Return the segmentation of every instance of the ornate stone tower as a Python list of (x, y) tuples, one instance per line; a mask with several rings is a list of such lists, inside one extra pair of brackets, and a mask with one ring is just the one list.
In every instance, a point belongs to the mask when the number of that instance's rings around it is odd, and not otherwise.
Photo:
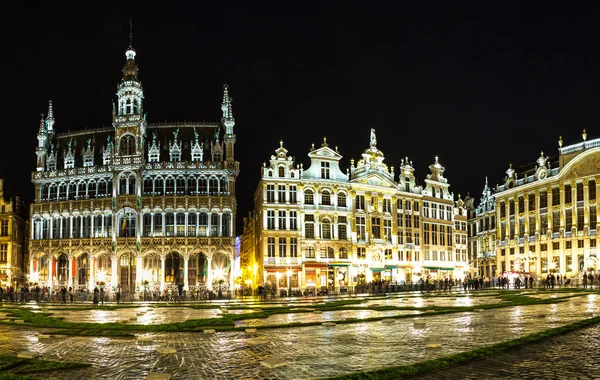
[(224, 84), (224, 89), (223, 100), (221, 108), (223, 115), (222, 119), (222, 123), (225, 128), (225, 134), (224, 141), (225, 139), (226, 159), (227, 162), (234, 162), (234, 147), (236, 140), (236, 136), (233, 131), (233, 128), (235, 124), (235, 121), (233, 117), (232, 104), (232, 98), (229, 97), (228, 92), (228, 86)]

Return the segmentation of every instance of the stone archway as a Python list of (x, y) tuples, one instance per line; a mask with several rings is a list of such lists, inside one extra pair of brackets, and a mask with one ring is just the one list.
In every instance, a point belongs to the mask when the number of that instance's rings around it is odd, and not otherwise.
[(65, 287), (68, 283), (69, 275), (69, 259), (67, 254), (63, 252), (57, 257), (56, 264), (56, 270), (54, 275), (53, 273), (53, 277), (55, 276), (57, 284)]
[(118, 265), (118, 283), (124, 293), (135, 293), (136, 277), (136, 264), (137, 266), (136, 254), (132, 251), (128, 251), (123, 253), (119, 256)]
[(179, 253), (175, 251), (170, 251), (165, 257), (165, 283), (168, 284), (178, 285), (184, 283), (184, 259)]
[(188, 263), (188, 282), (189, 286), (198, 286), (203, 285), (207, 282), (208, 268), (207, 256), (203, 252), (199, 252), (190, 256)]

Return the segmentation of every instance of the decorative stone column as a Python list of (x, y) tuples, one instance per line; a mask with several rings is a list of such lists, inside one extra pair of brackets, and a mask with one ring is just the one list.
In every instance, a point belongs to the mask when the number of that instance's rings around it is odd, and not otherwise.
[(72, 287), (72, 273), (73, 269), (72, 264), (73, 258), (72, 256), (68, 256), (67, 258), (68, 262), (67, 268), (68, 266), (67, 281), (67, 287)]
[(231, 264), (229, 266), (229, 288), (232, 292), (233, 291), (235, 283), (235, 277), (234, 270), (233, 259), (231, 258), (229, 258)]
[(116, 253), (111, 255), (111, 286), (116, 286), (120, 285), (118, 279), (118, 259)]
[(165, 287), (165, 262), (166, 258), (163, 256), (161, 256), (161, 271), (160, 284), (160, 288), (161, 292), (164, 291)]
[(49, 256), (48, 261), (48, 275), (47, 284), (50, 289), (52, 286), (52, 277), (53, 261), (53, 257), (51, 256)]
[(189, 289), (188, 269), (189, 261), (189, 255), (185, 255), (187, 256), (184, 256), (184, 290), (188, 291)]
[(141, 289), (141, 285), (143, 273), (143, 258), (141, 253), (137, 253), (136, 258), (136, 278), (135, 282), (136, 288), (136, 292), (140, 290)]
[(94, 257), (90, 257), (90, 275), (89, 286), (90, 290), (93, 290), (95, 286), (95, 259)]
[(212, 257), (207, 257), (207, 277), (206, 281), (207, 283), (206, 285), (207, 289), (212, 290), (213, 275), (212, 264)]

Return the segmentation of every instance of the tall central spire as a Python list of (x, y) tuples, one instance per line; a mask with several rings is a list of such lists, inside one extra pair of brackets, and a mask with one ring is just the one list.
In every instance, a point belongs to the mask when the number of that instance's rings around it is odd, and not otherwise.
[(136, 62), (135, 64), (135, 59), (136, 53), (132, 45), (133, 43), (133, 33), (132, 18), (130, 21), (129, 46), (125, 54), (127, 59), (123, 69), (123, 81), (138, 81), (138, 68)]

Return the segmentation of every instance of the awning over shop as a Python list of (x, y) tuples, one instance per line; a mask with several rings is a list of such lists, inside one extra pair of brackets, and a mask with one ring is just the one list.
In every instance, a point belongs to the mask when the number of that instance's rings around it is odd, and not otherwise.
[(426, 269), (435, 270), (454, 270), (457, 268), (451, 267), (433, 267), (425, 266)]
[(350, 263), (329, 263), (329, 266), (334, 267), (349, 267), (350, 265)]
[(393, 265), (385, 265), (385, 269), (397, 269), (397, 266)]
[(305, 268), (327, 268), (327, 263), (311, 262), (305, 262), (304, 264)]
[(371, 268), (369, 269), (373, 272), (380, 272), (384, 270), (384, 268)]

